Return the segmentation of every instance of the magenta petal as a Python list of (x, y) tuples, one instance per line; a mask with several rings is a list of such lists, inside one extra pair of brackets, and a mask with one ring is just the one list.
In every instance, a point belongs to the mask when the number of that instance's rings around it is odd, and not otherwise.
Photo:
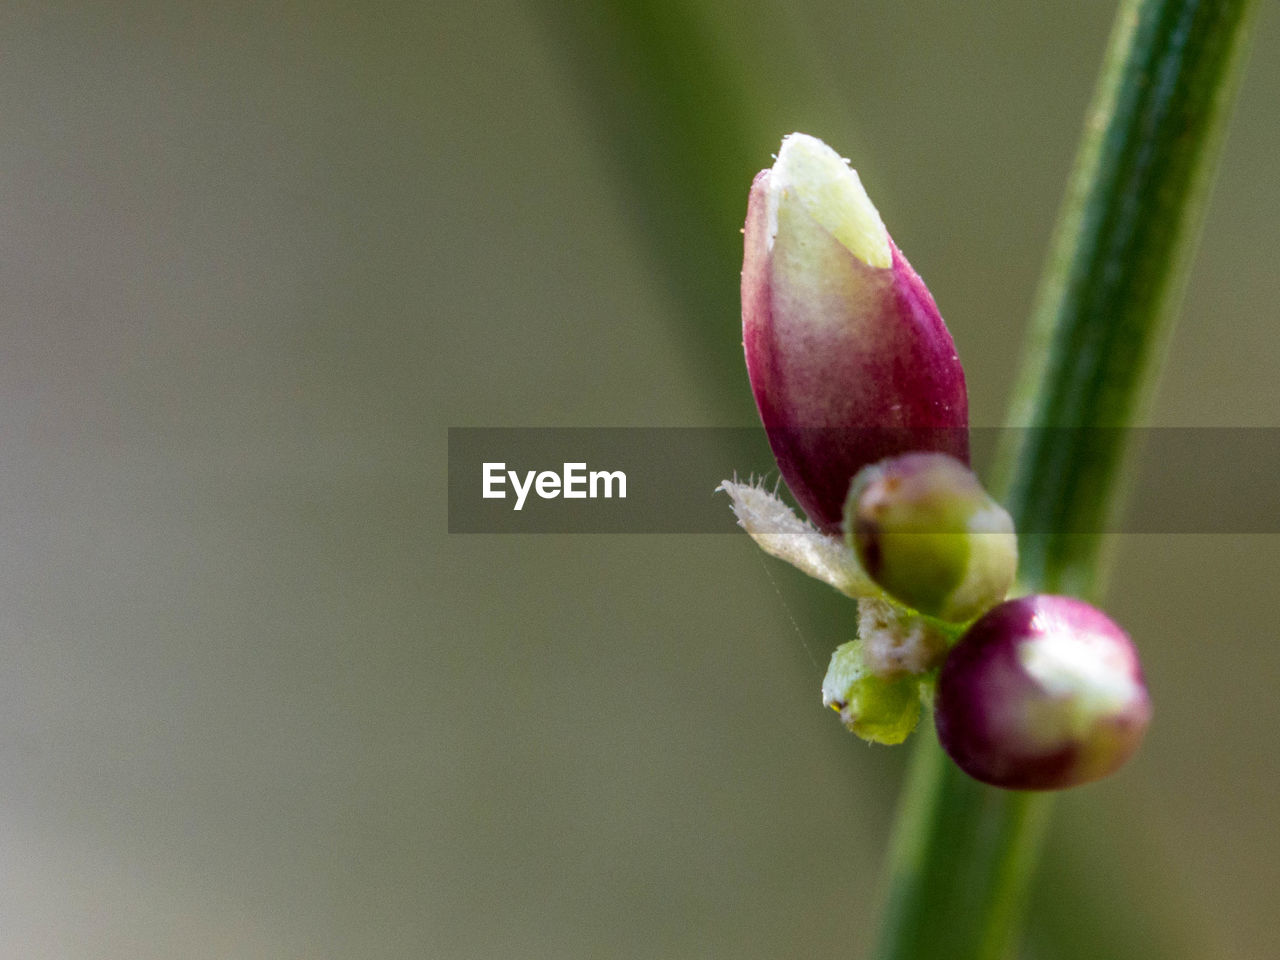
[[(863, 466), (899, 453), (922, 450), (942, 452), (968, 462), (968, 410), (964, 375), (952, 339), (926, 287), (891, 240), (885, 237), (892, 257), (889, 267), (869, 265), (808, 213), (791, 189), (770, 197), (772, 171), (765, 170), (754, 179), (749, 199), (742, 280), (743, 338), (748, 371), (758, 408), (781, 472), (797, 501), (821, 530), (838, 533), (850, 480)], [(779, 205), (788, 205), (785, 218), (778, 215)]]

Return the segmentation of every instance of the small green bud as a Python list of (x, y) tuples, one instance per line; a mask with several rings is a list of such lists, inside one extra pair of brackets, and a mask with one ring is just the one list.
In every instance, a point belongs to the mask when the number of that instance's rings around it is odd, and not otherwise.
[(921, 715), (920, 676), (904, 673), (885, 676), (872, 673), (868, 668), (863, 640), (856, 640), (839, 646), (834, 653), (822, 686), (824, 704), (837, 711), (847, 728), (864, 740), (890, 745), (902, 743), (915, 728)]
[(845, 534), (869, 577), (893, 597), (924, 614), (950, 622), (967, 622), (1002, 600), (1013, 583), (1017, 565), (1017, 543), (1011, 516), (987, 494), (971, 471), (958, 460), (940, 453), (913, 453), (885, 460), (863, 469), (853, 480), (845, 506)]

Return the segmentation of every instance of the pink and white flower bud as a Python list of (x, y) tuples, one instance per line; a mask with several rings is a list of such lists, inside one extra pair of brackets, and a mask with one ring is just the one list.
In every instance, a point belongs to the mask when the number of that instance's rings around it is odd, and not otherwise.
[(759, 411), (784, 480), (811, 519), (824, 532), (838, 533), (850, 480), (865, 465), (908, 451), (938, 451), (968, 462), (968, 410), (964, 375), (951, 337), (928, 290), (894, 244), (856, 174), (838, 154), (816, 138), (797, 133), (785, 138), (774, 166), (755, 177), (749, 198), (742, 279), (743, 338), (748, 371)]
[(1061, 789), (1101, 779), (1121, 767), (1139, 746), (1151, 716), (1151, 704), (1135, 648), (1126, 634), (1101, 611), (1075, 598), (1039, 595), (1001, 603), (974, 624), (949, 653), (939, 675), (934, 716), (941, 744), (958, 766), (975, 779), (1000, 787), (1027, 790)]

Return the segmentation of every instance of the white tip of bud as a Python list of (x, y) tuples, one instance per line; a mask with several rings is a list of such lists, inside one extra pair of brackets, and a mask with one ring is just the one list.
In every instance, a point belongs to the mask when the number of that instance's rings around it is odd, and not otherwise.
[(1053, 710), (1046, 710), (1041, 724), (1049, 742), (1072, 737), (1085, 739), (1099, 716), (1121, 714), (1129, 703), (1146, 696), (1145, 690), (1131, 670), (1127, 649), (1109, 646), (1110, 638), (1086, 632), (1077, 633), (1047, 625), (1045, 634), (1030, 640), (1018, 649), (1018, 660), (1029, 676), (1040, 684), (1053, 701)]
[(857, 174), (839, 154), (817, 138), (801, 133), (793, 133), (785, 138), (770, 174), (768, 203), (769, 245), (778, 232), (780, 208), (793, 202), (852, 253), (869, 266), (886, 269), (893, 264), (888, 234), (877, 210), (865, 191)]

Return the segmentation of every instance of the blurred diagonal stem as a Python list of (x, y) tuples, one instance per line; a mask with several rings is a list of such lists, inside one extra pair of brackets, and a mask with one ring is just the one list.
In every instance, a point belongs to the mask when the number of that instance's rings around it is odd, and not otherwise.
[[(1102, 530), (1119, 505), (1128, 431), (1121, 429), (1139, 422), (1157, 376), (1161, 349), (1181, 297), (1229, 109), (1234, 97), (1256, 0), (1126, 0), (1121, 4), (1038, 299), (1025, 366), (1010, 416), (1015, 443), (1002, 453), (1001, 489), (1019, 528), (1038, 532), (1021, 538), (1021, 578), (1026, 590), (1096, 596), (1101, 592)], [(1025, 895), (1049, 809), (1048, 796), (995, 790), (970, 780), (948, 761), (931, 735), (916, 747), (891, 853), (889, 890), (875, 960), (997, 960), (1008, 955), (1016, 939)]]
[(739, 351), (726, 348), (725, 326), (714, 321), (737, 301), (742, 255), (741, 228), (745, 207), (745, 188), (760, 166), (760, 144), (777, 143), (777, 131), (762, 119), (769, 88), (755, 88), (751, 74), (740, 67), (702, 15), (702, 4), (685, 0), (612, 0), (582, 4), (553, 0), (534, 0), (543, 24), (567, 51), (558, 61), (584, 97), (606, 155), (627, 195), (626, 214), (649, 242), (646, 249), (657, 278), (681, 305), (673, 329), (708, 395), (717, 399), (730, 422), (753, 423), (756, 415)]

